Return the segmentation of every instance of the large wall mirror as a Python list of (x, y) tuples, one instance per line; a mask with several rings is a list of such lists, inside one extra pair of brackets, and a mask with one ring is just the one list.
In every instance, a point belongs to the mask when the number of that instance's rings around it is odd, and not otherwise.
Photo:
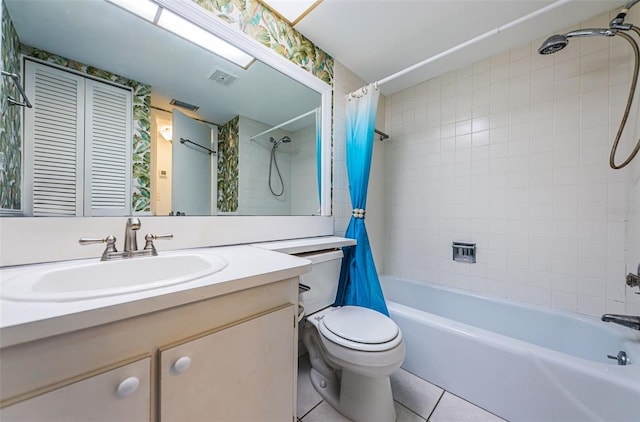
[[(17, 107), (10, 107), (19, 122), (4, 130), (21, 130), (21, 145), (20, 187), (13, 190), (13, 204), (3, 203), (3, 213), (30, 216), (211, 215), (330, 215), (330, 86), (229, 26), (190, 0), (156, 0), (147, 19), (106, 0), (70, 0), (38, 1), (4, 0), (3, 34), (8, 34), (6, 25), (13, 25), (16, 42), (3, 44), (3, 56), (14, 55), (27, 96), (35, 107), (14, 112)], [(210, 32), (239, 48), (240, 58), (225, 58), (202, 47), (210, 43)], [(188, 33), (171, 25), (196, 23), (196, 32)]]

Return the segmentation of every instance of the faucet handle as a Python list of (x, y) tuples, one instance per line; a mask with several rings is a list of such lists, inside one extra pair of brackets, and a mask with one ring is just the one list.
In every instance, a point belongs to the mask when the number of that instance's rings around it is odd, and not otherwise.
[(108, 237), (102, 238), (82, 238), (78, 240), (81, 245), (88, 245), (92, 244), (105, 243), (107, 244), (101, 258), (104, 261), (108, 259), (108, 255), (112, 253), (118, 252), (115, 246), (116, 240), (115, 236), (111, 235), (106, 236)]
[(157, 255), (157, 251), (154, 244), (153, 245), (153, 240), (169, 240), (173, 238), (173, 234), (165, 234), (155, 235), (150, 233), (146, 235), (145, 236), (145, 245), (144, 250), (152, 250), (152, 255), (155, 256)]
[(116, 239), (114, 235), (110, 235), (104, 238), (82, 238), (78, 240), (81, 245), (86, 245), (103, 243), (107, 243), (106, 251), (111, 252), (117, 252), (115, 247)]

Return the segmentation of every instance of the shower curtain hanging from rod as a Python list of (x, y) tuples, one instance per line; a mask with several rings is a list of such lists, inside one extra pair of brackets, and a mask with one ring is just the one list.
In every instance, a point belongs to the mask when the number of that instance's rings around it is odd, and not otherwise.
[[(474, 44), (480, 41), (495, 35), (538, 16), (542, 15), (567, 3), (573, 0), (559, 0), (555, 2), (514, 20), (506, 24), (493, 29), (437, 54), (377, 81), (373, 83), (376, 89), (382, 85), (407, 74), (415, 70)], [(346, 98), (357, 98), (364, 87), (348, 94)]]
[(319, 108), (317, 108), (310, 111), (277, 125), (270, 128), (260, 133), (250, 137), (249, 139), (252, 141), (256, 138), (263, 135), (287, 125), (308, 116), (318, 112)]

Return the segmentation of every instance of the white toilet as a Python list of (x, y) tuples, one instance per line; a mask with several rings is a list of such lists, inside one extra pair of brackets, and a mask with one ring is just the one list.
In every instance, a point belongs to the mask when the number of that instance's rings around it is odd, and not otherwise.
[(304, 344), (308, 352), (312, 369), (310, 375), (312, 384), (321, 396), (340, 413), (357, 422), (394, 422), (396, 418), (389, 377), (400, 367), (405, 357), (405, 348), (400, 329), (390, 318), (374, 310), (356, 306), (330, 307), (335, 300), (342, 258), (342, 251), (323, 251), (302, 256), (312, 261), (312, 271), (301, 276), (300, 283), (308, 286), (311, 290), (300, 294), (307, 316), (302, 335)]

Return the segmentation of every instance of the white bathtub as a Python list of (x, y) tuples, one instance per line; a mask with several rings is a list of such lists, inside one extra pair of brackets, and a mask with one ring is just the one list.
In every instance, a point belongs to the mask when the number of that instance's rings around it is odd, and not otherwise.
[[(510, 421), (608, 421), (640, 422), (640, 332), (593, 318), (531, 305), (487, 297), (451, 288), (381, 275), (381, 282), (391, 317), (401, 327), (407, 350), (404, 369)], [(632, 363), (622, 367), (606, 356), (615, 354), (624, 350)]]

